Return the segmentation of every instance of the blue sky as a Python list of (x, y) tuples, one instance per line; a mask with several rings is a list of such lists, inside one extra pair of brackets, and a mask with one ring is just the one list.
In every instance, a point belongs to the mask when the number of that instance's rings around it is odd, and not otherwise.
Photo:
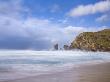
[(0, 45), (0, 49), (31, 49), (40, 50), (51, 49), (52, 47), (55, 43), (59, 43), (62, 47), (63, 44), (70, 44), (71, 42), (79, 33), (87, 31), (96, 31), (108, 28), (110, 28), (110, 1), (108, 0), (62, 0), (0, 0)]

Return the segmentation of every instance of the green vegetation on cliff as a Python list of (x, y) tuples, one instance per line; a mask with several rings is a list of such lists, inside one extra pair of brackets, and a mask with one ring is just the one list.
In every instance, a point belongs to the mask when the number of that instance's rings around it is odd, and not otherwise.
[(78, 35), (75, 40), (71, 43), (70, 48), (73, 49), (75, 48), (76, 49), (88, 50), (93, 51), (110, 51), (110, 29), (106, 29), (101, 31), (95, 32), (84, 32), (80, 34), (79, 33), (79, 37)]

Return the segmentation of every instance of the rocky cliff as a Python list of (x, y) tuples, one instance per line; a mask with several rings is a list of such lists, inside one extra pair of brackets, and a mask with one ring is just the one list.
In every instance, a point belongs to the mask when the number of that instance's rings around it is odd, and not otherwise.
[(71, 43), (70, 48), (71, 49), (79, 49), (83, 50), (98, 51), (110, 51), (110, 29), (106, 29), (101, 31), (95, 32), (85, 32), (78, 35), (75, 40)]

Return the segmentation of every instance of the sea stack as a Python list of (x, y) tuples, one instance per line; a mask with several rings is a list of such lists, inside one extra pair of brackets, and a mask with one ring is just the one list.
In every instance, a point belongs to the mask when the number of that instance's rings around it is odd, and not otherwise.
[(54, 46), (54, 50), (58, 50), (58, 44), (55, 44)]

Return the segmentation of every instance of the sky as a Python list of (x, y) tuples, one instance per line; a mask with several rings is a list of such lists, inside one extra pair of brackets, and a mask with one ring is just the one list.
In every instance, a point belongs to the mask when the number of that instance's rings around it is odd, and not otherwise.
[(110, 28), (110, 0), (0, 0), (0, 49), (18, 49), (22, 50), (26, 49), (37, 50), (48, 50), (52, 49), (54, 44), (58, 43), (60, 46), (61, 47), (65, 44), (70, 45), (70, 44), (75, 38), (78, 34), (83, 32), (90, 31), (97, 31)]

